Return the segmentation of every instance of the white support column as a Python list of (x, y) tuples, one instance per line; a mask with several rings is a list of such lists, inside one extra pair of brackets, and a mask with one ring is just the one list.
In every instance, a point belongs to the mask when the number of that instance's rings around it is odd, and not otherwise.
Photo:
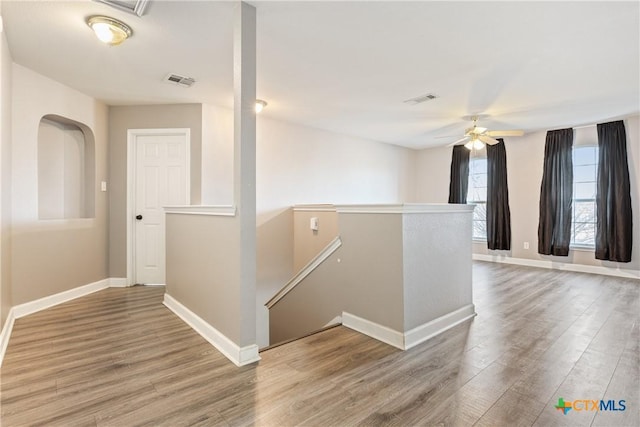
[(234, 20), (234, 198), (239, 219), (240, 257), (240, 307), (241, 313), (240, 340), (238, 344), (242, 347), (256, 343), (256, 143), (256, 122), (255, 111), (256, 89), (256, 12), (255, 7), (240, 1), (236, 6)]

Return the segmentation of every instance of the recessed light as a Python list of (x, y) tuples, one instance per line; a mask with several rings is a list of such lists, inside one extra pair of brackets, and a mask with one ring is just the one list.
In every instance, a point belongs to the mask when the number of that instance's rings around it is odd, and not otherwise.
[(104, 43), (111, 45), (119, 45), (133, 34), (132, 29), (126, 24), (116, 19), (104, 16), (91, 16), (86, 21), (88, 25), (94, 32), (97, 38)]

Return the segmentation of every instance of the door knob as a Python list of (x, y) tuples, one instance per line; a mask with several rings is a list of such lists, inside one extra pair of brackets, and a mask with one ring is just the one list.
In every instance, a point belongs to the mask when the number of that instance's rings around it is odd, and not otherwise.
[(139, 214), (138, 216), (137, 214), (135, 218), (138, 220), (142, 220), (143, 218), (143, 216)]

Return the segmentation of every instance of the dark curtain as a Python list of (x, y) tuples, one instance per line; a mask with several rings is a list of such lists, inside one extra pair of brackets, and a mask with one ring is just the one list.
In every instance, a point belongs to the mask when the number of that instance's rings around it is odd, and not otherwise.
[(468, 188), (469, 166), (470, 151), (462, 145), (457, 145), (453, 147), (452, 156), (450, 176), (449, 198), (447, 203), (458, 204), (465, 204), (466, 202)]
[(487, 210), (487, 241), (488, 249), (495, 250), (509, 250), (511, 241), (510, 212), (507, 179), (506, 151), (503, 139), (498, 139), (499, 143), (494, 145), (487, 145), (487, 202), (486, 206)]
[(538, 253), (547, 255), (568, 256), (571, 236), (572, 212), (573, 180), (572, 149), (573, 141), (573, 128), (547, 131), (544, 157), (543, 176), (541, 186), (539, 210), (538, 245)]
[(597, 125), (599, 153), (597, 181), (596, 206), (597, 218), (596, 230), (595, 255), (596, 259), (623, 262), (630, 262), (632, 249), (632, 214), (626, 142), (626, 134), (623, 121), (616, 121)]

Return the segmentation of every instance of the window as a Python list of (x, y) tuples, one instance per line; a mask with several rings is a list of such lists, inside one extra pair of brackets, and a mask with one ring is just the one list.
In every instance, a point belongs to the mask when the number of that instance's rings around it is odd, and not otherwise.
[(597, 146), (578, 146), (573, 148), (573, 196), (572, 225), (571, 246), (578, 247), (595, 247), (596, 216), (596, 187), (598, 156), (598, 150)]
[(38, 216), (40, 220), (83, 218), (90, 218), (94, 216), (95, 184), (94, 140), (92, 131), (85, 125), (60, 116), (52, 115), (46, 115), (40, 120), (38, 136)]
[(474, 151), (469, 163), (469, 179), (467, 199), (467, 204), (476, 204), (473, 215), (473, 234), (472, 236), (474, 240), (487, 240), (486, 218), (487, 182), (487, 159), (480, 154)]

